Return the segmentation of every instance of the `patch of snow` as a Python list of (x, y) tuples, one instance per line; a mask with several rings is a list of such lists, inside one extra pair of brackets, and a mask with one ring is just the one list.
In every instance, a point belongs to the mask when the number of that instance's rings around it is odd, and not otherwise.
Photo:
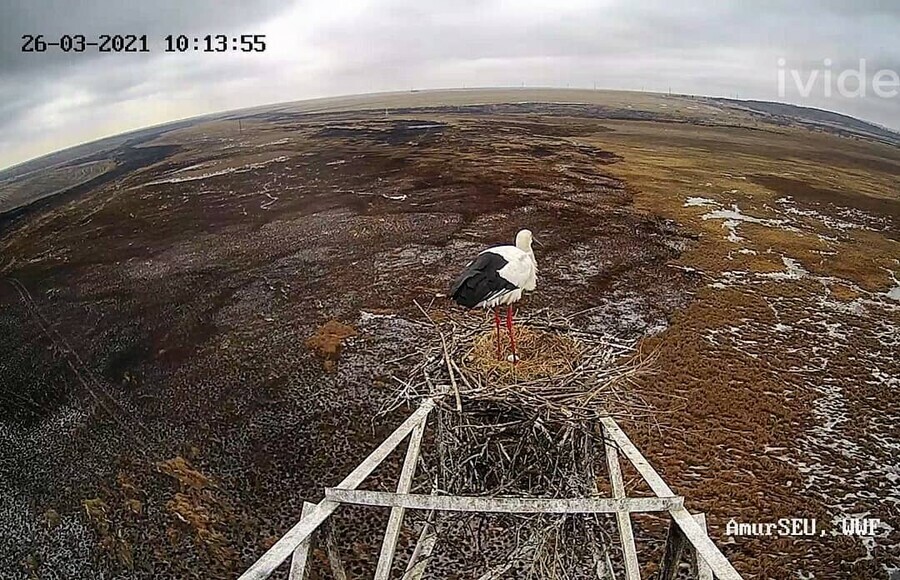
[(234, 173), (242, 173), (263, 167), (272, 163), (280, 163), (287, 161), (288, 157), (284, 156), (280, 156), (263, 162), (253, 163), (239, 167), (226, 168), (221, 170), (202, 174), (184, 177), (175, 177), (148, 182), (144, 186), (158, 185), (169, 183), (179, 183), (206, 179), (222, 175)]
[(363, 310), (361, 310), (359, 319), (361, 327), (378, 319), (390, 318), (394, 318), (397, 316), (394, 314), (386, 314), (374, 313)]
[(194, 164), (177, 170), (171, 173), (172, 175), (199, 168), (203, 166), (209, 164), (206, 162), (202, 162), (200, 163)]
[(713, 205), (718, 206), (719, 204), (715, 201), (711, 199), (702, 197), (690, 197), (685, 200), (684, 207), (705, 206)]
[(823, 213), (815, 209), (800, 209), (795, 206), (793, 198), (789, 196), (776, 199), (776, 203), (782, 205), (782, 211), (786, 214), (811, 218), (818, 221), (830, 229), (841, 231), (856, 229), (872, 231), (887, 230), (890, 226), (884, 219), (854, 208), (838, 207), (829, 204), (840, 217), (835, 217)]
[(725, 239), (734, 243), (740, 242), (744, 239), (738, 235), (736, 229), (741, 222), (755, 223), (769, 227), (777, 227), (789, 230), (795, 230), (786, 220), (757, 218), (749, 215), (743, 214), (737, 205), (733, 204), (731, 209), (716, 209), (700, 216), (703, 220), (714, 219), (720, 219), (724, 220), (722, 226), (729, 231)]
[(285, 138), (283, 139), (257, 145), (256, 144), (256, 148), (260, 148), (270, 146), (281, 145), (286, 144), (290, 142), (290, 138)]
[(893, 300), (900, 301), (900, 285), (898, 285), (890, 290), (890, 291), (886, 293), (886, 296)]
[(885, 268), (889, 273), (895, 286), (889, 290), (884, 294), (888, 298), (900, 302), (900, 282), (892, 270), (889, 270)]
[(722, 219), (753, 223), (769, 226), (780, 226), (787, 223), (787, 220), (758, 218), (743, 214), (737, 205), (733, 204), (731, 210), (722, 209), (718, 209), (707, 213), (700, 217), (705, 220), (712, 219)]
[(666, 319), (653, 309), (649, 308), (646, 300), (636, 296), (621, 296), (614, 298), (607, 298), (601, 299), (599, 304), (586, 313), (587, 330), (609, 336), (614, 340), (631, 344), (643, 337), (658, 334), (666, 330), (668, 326)]
[(781, 256), (786, 269), (784, 272), (773, 272), (762, 274), (763, 277), (780, 280), (797, 280), (802, 278), (809, 273), (797, 260), (786, 256)]
[(728, 230), (729, 232), (725, 239), (733, 243), (738, 243), (746, 239), (736, 234), (736, 229), (740, 222), (737, 220), (732, 219), (728, 219), (722, 223), (722, 227)]

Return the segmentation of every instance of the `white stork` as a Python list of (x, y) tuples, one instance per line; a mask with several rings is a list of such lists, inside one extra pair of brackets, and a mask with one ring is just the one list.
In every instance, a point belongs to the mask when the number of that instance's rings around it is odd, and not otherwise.
[(513, 311), (512, 304), (520, 300), (525, 291), (533, 291), (536, 287), (537, 266), (532, 247), (533, 238), (531, 230), (523, 229), (517, 233), (515, 245), (504, 245), (492, 247), (482, 251), (463, 271), (452, 286), (449, 295), (456, 303), (468, 308), (480, 307), (485, 308), (493, 308), (497, 338), (497, 355), (500, 359), (500, 323), (499, 306), (507, 305), (506, 324), (512, 351), (512, 363), (517, 363), (513, 325)]

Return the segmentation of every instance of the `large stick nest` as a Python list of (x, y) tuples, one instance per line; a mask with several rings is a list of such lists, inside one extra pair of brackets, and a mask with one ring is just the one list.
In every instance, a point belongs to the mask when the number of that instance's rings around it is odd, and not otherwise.
[(536, 312), (518, 323), (515, 331), (519, 359), (513, 364), (505, 331), (501, 331), (499, 357), (495, 330), (486, 317), (454, 314), (436, 310), (431, 313), (417, 304), (435, 333), (435, 340), (420, 345), (419, 359), (405, 380), (395, 377), (400, 386), (393, 401), (384, 412), (424, 397), (445, 394), (453, 398), (457, 413), (464, 413), (464, 400), (469, 407), (475, 402), (491, 402), (496, 414), (520, 416), (526, 419), (539, 419), (549, 427), (563, 426), (585, 433), (594, 433), (600, 417), (619, 417), (631, 420), (652, 419), (655, 411), (640, 395), (638, 377), (652, 373), (658, 351), (644, 352), (637, 343), (630, 344), (609, 335), (579, 326), (573, 321), (588, 310), (569, 317), (555, 316), (546, 310)]
[[(604, 438), (598, 427), (600, 418), (608, 416), (636, 419), (653, 419), (653, 409), (639, 396), (636, 377), (651, 372), (656, 353), (644, 353), (637, 346), (577, 325), (577, 315), (567, 319), (542, 310), (516, 321), (516, 339), (519, 362), (512, 364), (505, 328), (501, 331), (501, 352), (498, 360), (494, 323), (486, 317), (443, 312), (419, 307), (435, 339), (421, 343), (418, 360), (406, 378), (395, 378), (401, 386), (386, 410), (441, 393), (435, 415), (435, 448), (423, 465), (434, 492), (443, 494), (536, 497), (589, 497), (598, 495), (596, 467), (605, 464)], [(516, 571), (529, 577), (554, 578), (594, 577), (598, 567), (609, 567), (607, 532), (612, 523), (601, 516), (558, 516), (543, 514), (535, 516), (494, 516), (496, 524), (507, 531), (500, 535), (523, 538), (508, 555), (498, 560), (482, 549), (485, 560), (478, 565)], [(449, 531), (460, 527), (448, 523), (458, 518), (482, 520), (483, 514), (441, 515)], [(452, 546), (454, 532), (444, 531), (442, 542)]]
[(440, 324), (425, 310), (421, 310), (435, 330), (438, 341), (424, 347), (420, 363), (412, 370), (409, 382), (404, 382), (403, 396), (430, 394), (440, 385), (451, 391), (457, 401), (457, 410), (461, 410), (461, 400), (494, 401), (517, 408), (526, 414), (534, 414), (551, 423), (564, 423), (581, 429), (592, 430), (598, 419), (607, 416), (622, 416), (630, 419), (651, 418), (654, 410), (640, 397), (635, 378), (651, 373), (657, 352), (644, 352), (637, 347), (605, 334), (578, 327), (572, 317), (553, 316), (548, 310), (539, 311), (518, 321), (515, 331), (519, 361), (513, 364), (505, 330), (501, 331), (501, 352), (498, 360), (495, 333), (487, 319), (475, 316), (448, 315), (443, 312)]

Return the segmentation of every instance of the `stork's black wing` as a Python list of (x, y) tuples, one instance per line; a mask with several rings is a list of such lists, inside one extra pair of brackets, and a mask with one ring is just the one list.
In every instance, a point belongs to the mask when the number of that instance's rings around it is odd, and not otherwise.
[(461, 274), (452, 286), (449, 294), (452, 299), (462, 306), (471, 308), (490, 297), (514, 290), (517, 287), (497, 274), (508, 262), (504, 257), (498, 254), (487, 251), (480, 254)]

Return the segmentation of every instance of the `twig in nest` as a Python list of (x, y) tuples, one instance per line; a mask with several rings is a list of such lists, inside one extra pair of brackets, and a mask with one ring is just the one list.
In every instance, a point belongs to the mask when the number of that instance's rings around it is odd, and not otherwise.
[(457, 411), (462, 411), (462, 405), (461, 398), (454, 374), (453, 365), (447, 346), (446, 340), (443, 333), (440, 328), (426, 311), (421, 306), (418, 302), (414, 300), (415, 306), (422, 312), (437, 331), (441, 342), (445, 362), (448, 372), (455, 397)]

